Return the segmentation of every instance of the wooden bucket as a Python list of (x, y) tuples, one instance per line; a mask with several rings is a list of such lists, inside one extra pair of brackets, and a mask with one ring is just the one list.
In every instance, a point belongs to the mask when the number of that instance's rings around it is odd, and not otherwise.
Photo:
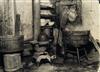
[(22, 36), (0, 36), (0, 51), (3, 52), (12, 52), (21, 51), (22, 50), (24, 37)]
[(17, 54), (5, 54), (4, 57), (4, 70), (8, 72), (16, 71), (22, 68), (21, 61), (21, 57), (20, 53), (15, 53)]

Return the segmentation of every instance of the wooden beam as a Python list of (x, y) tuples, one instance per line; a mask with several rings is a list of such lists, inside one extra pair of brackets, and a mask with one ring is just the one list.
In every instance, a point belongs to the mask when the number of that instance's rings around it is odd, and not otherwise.
[(99, 53), (100, 56), (100, 47), (97, 43), (97, 42), (90, 33), (90, 40), (94, 45), (96, 49)]

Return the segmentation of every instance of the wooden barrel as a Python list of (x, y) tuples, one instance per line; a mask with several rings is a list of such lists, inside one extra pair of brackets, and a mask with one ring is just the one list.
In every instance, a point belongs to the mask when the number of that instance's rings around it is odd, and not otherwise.
[(22, 68), (21, 61), (21, 57), (20, 53), (16, 53), (14, 54), (5, 54), (4, 57), (4, 70), (8, 72), (11, 72), (16, 71)]
[(21, 51), (22, 50), (24, 37), (22, 36), (0, 36), (0, 51), (3, 52), (14, 52)]

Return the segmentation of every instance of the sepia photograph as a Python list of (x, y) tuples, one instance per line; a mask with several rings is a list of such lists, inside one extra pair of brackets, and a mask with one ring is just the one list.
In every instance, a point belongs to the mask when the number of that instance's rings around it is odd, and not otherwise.
[(100, 0), (0, 0), (0, 72), (100, 72)]

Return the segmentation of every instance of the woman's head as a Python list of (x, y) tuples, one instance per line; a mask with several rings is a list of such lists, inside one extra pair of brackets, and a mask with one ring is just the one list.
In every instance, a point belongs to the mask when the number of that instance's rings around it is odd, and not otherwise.
[(72, 6), (70, 6), (68, 13), (68, 20), (71, 22), (75, 21), (77, 17), (77, 15), (76, 6), (74, 5)]

